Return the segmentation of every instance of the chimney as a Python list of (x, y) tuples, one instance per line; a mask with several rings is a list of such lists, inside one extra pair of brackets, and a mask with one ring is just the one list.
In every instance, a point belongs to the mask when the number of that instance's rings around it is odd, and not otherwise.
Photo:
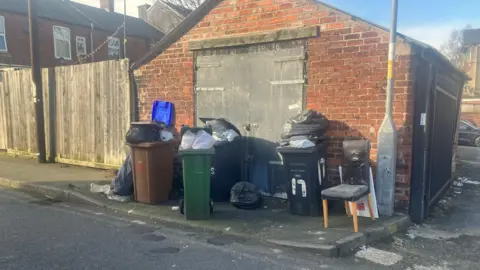
[(138, 14), (139, 18), (145, 21), (149, 21), (148, 20), (147, 10), (152, 6), (148, 4), (146, 4), (138, 6)]
[(100, 8), (105, 9), (105, 10), (110, 12), (114, 12), (114, 0), (100, 0)]

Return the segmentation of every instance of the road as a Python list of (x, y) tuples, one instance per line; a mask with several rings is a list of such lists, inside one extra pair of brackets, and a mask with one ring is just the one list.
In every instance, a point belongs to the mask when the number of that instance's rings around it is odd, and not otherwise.
[(458, 146), (458, 154), (460, 159), (463, 160), (473, 162), (480, 162), (480, 147), (474, 147), (462, 146)]
[[(0, 188), (0, 269), (30, 270), (83, 269), (140, 269), (144, 270), (155, 269), (193, 269), (198, 270), (275, 269), (296, 270), (321, 269), (350, 269), (351, 262), (318, 256), (312, 254), (295, 252), (272, 247), (244, 242), (233, 237), (173, 229), (160, 226), (147, 220), (137, 220), (101, 209), (38, 198), (22, 193)], [(356, 269), (371, 269), (367, 265)]]
[[(351, 257), (343, 258), (327, 258), (307, 252), (289, 250), (223, 235), (213, 235), (205, 232), (191, 231), (165, 227), (148, 220), (138, 220), (102, 209), (82, 205), (60, 202), (0, 188), (0, 269), (4, 270), (111, 269), (119, 270), (126, 269), (183, 269), (207, 270), (274, 269), (303, 270), (326, 269), (349, 269), (362, 270), (373, 269), (420, 270), (477, 269), (480, 238), (480, 211), (477, 206), (480, 202), (480, 189), (472, 189), (454, 190), (447, 200), (447, 206), (424, 225), (396, 235), (390, 243), (378, 243), (361, 250)], [(480, 182), (480, 167), (473, 167), (471, 179)]]
[(273, 253), (257, 253), (254, 249), (248, 251), (241, 245), (236, 246), (232, 239), (224, 238), (212, 238), (209, 242), (196, 239), (195, 233), (186, 235), (181, 232), (165, 228), (158, 229), (147, 225), (143, 221), (126, 219), (121, 217), (79, 208), (59, 202), (31, 197), (31, 196), (6, 190), (0, 190), (0, 231), (0, 270), (11, 269), (119, 269), (211, 269), (303, 269), (287, 261), (279, 258)]

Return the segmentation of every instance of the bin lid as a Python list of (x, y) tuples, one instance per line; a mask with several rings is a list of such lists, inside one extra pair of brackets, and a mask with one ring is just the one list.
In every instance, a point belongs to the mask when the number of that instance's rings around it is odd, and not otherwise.
[(135, 148), (156, 148), (165, 146), (173, 144), (175, 142), (172, 140), (168, 141), (164, 141), (148, 142), (139, 143), (137, 144), (133, 144), (127, 143), (128, 146)]
[(289, 147), (289, 146), (284, 147), (280, 146), (276, 148), (278, 153), (285, 154), (304, 154), (313, 153), (319, 151), (321, 148), (326, 147), (327, 143), (327, 141), (325, 141), (312, 147), (304, 148)]
[(179, 150), (179, 154), (182, 156), (200, 155), (214, 155), (215, 153), (214, 147), (209, 149), (189, 149)]

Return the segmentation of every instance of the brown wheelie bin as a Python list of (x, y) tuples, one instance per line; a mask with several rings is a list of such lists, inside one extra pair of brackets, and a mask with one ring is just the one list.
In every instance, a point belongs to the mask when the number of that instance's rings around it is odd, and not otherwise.
[(150, 142), (135, 144), (128, 144), (131, 148), (134, 184), (134, 198), (137, 202), (149, 204), (156, 204), (167, 201), (172, 187), (174, 150), (174, 141), (162, 142)]

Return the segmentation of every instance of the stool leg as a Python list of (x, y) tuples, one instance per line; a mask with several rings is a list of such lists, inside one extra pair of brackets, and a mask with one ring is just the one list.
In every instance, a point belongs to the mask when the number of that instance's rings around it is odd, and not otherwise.
[(375, 218), (373, 211), (372, 204), (372, 197), (370, 192), (368, 195), (368, 204), (370, 216), (373, 221)]
[(351, 209), (353, 217), (354, 232), (358, 232), (358, 225), (357, 208), (357, 203), (355, 202), (351, 202), (352, 209)]
[(328, 202), (327, 200), (323, 200), (323, 209), (324, 223), (324, 227), (327, 228), (328, 228)]
[(350, 217), (351, 215), (349, 203), (350, 202), (346, 201), (343, 203), (345, 204), (345, 208), (347, 216)]

